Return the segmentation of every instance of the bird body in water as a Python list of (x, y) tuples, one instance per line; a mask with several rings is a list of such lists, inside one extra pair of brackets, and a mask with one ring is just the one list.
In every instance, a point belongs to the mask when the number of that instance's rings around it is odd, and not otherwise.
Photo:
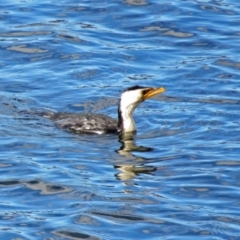
[(118, 131), (118, 121), (113, 118), (102, 114), (90, 113), (80, 113), (76, 114), (72, 113), (54, 113), (54, 115), (50, 117), (55, 123), (59, 128), (67, 129), (72, 132), (77, 133), (95, 133), (99, 134), (108, 133), (117, 133)]
[(88, 113), (81, 113), (77, 114), (71, 113), (51, 113), (45, 116), (54, 121), (58, 127), (68, 130), (75, 133), (95, 133), (99, 134), (108, 133), (128, 133), (136, 131), (136, 126), (133, 117), (133, 113), (135, 109), (139, 104), (145, 100), (163, 92), (165, 92), (165, 88), (161, 87), (157, 88), (136, 86), (126, 89), (122, 94), (119, 102), (118, 109), (118, 121), (113, 118), (102, 114)]

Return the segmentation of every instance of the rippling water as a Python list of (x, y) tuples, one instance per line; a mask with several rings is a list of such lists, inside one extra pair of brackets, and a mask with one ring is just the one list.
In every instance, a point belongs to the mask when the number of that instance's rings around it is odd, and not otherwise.
[[(1, 239), (111, 239), (116, 240), (155, 239), (240, 239), (240, 184), (239, 180), (240, 160), (240, 128), (239, 115), (240, 93), (239, 81), (240, 73), (240, 16), (240, 2), (231, 0), (159, 1), (155, 0), (91, 1), (64, 0), (60, 1), (42, 1), (30, 0), (24, 1), (2, 0), (0, 8), (0, 80), (0, 141), (1, 145), (0, 160), (0, 233)], [(126, 143), (154, 149), (150, 151), (129, 152), (118, 150), (122, 147), (116, 135), (74, 135), (57, 128), (50, 120), (28, 113), (43, 109), (66, 112), (97, 112), (116, 117), (118, 97), (123, 89), (136, 84), (150, 86), (165, 86), (168, 92), (144, 103), (136, 110), (135, 115), (138, 131), (135, 141)]]

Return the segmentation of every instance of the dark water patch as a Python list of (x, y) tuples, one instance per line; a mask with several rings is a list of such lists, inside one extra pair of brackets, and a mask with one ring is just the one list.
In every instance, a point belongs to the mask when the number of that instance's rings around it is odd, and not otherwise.
[(19, 185), (20, 183), (20, 181), (16, 180), (9, 180), (5, 181), (1, 181), (0, 183), (0, 186), (4, 187), (9, 186)]
[(27, 187), (33, 190), (38, 190), (42, 191), (39, 193), (44, 194), (56, 194), (69, 192), (72, 190), (68, 188), (63, 186), (55, 185), (51, 184), (47, 184), (43, 182), (39, 181), (29, 181), (25, 183)]
[(142, 0), (126, 0), (125, 3), (131, 5), (136, 6), (140, 6), (148, 4), (148, 1)]
[(81, 12), (85, 10), (86, 10), (86, 8), (82, 6), (83, 7), (79, 6), (74, 6), (72, 7), (67, 7), (65, 10), (68, 12)]
[(210, 11), (221, 14), (226, 15), (237, 15), (237, 13), (233, 11), (230, 11), (226, 9), (221, 8), (216, 6), (210, 5), (201, 5), (200, 8), (204, 10)]
[[(79, 3), (64, 0), (56, 4), (46, 0), (39, 2), (1, 2), (1, 37), (0, 132), (0, 172), (1, 176), (0, 199), (1, 212), (0, 219), (2, 239), (160, 239), (239, 239), (239, 104), (239, 19), (239, 3), (226, 1), (147, 1), (87, 1)], [(81, 112), (97, 112), (117, 118), (117, 106), (122, 90), (137, 84), (148, 86), (163, 86), (167, 88), (167, 92), (141, 104), (134, 113), (137, 131), (134, 141), (119, 142), (118, 136), (108, 135), (101, 136), (76, 135), (60, 130), (49, 120), (40, 115), (38, 111)], [(128, 151), (128, 147), (134, 147), (136, 151)]]
[(16, 52), (25, 53), (31, 54), (40, 53), (44, 53), (48, 52), (48, 50), (37, 48), (29, 47), (25, 45), (20, 45), (16, 46), (8, 47), (7, 50), (16, 51)]
[(3, 187), (9, 187), (19, 185), (24, 185), (28, 188), (32, 190), (35, 190), (40, 191), (40, 194), (54, 194), (65, 193), (71, 191), (71, 190), (63, 186), (48, 184), (45, 183), (37, 180), (33, 180), (25, 182), (20, 180), (3, 180), (1, 181), (0, 182), (0, 186)]
[(158, 224), (164, 223), (165, 221), (157, 219), (149, 219), (138, 216), (132, 215), (128, 214), (130, 215), (119, 213), (112, 213), (96, 212), (91, 212), (91, 214), (92, 214), (104, 217), (105, 218), (107, 218), (117, 222), (149, 222), (153, 223)]
[(2, 33), (1, 32), (0, 37), (28, 37), (32, 36), (45, 35), (49, 35), (53, 33), (49, 31), (32, 31), (26, 32), (22, 31), (20, 32), (16, 32)]
[(168, 27), (151, 26), (147, 27), (144, 27), (146, 28), (139, 30), (145, 32), (153, 31), (157, 31), (160, 35), (165, 36), (169, 36), (179, 38), (187, 38), (195, 36), (193, 35), (195, 34), (191, 33), (182, 32), (178, 30), (169, 29)]
[(151, 205), (151, 204), (153, 205), (158, 203), (154, 201), (154, 200), (142, 198), (135, 198), (134, 196), (130, 197), (131, 196), (127, 197), (122, 197), (118, 196), (120, 197), (113, 197), (109, 198), (109, 201), (114, 202), (126, 202), (138, 204), (147, 204)]
[(216, 162), (217, 165), (222, 166), (240, 166), (240, 162), (236, 161), (232, 161), (230, 160), (228, 161), (220, 161)]
[(48, 22), (37, 22), (28, 24), (24, 24), (13, 27), (16, 28), (30, 28), (34, 27), (32, 28), (37, 27), (47, 27), (56, 26), (53, 24), (65, 23), (65, 20), (55, 19), (57, 20), (52, 20)]
[(229, 67), (235, 68), (238, 69), (240, 68), (240, 62), (235, 62), (227, 60), (219, 60), (215, 63), (218, 65)]
[(82, 57), (82, 55), (80, 54), (65, 54), (60, 57), (60, 58), (64, 60), (64, 59), (68, 59), (72, 60), (76, 59), (74, 60), (79, 59), (83, 58)]
[(235, 75), (226, 73), (224, 73), (217, 76), (217, 77), (221, 79), (231, 79), (237, 77)]
[(64, 35), (65, 34), (60, 34), (55, 37), (63, 39), (67, 41), (69, 40), (70, 41), (82, 42), (83, 40), (78, 37), (74, 36)]
[(77, 239), (81, 240), (85, 239), (90, 240), (98, 240), (102, 239), (94, 236), (91, 236), (91, 235), (79, 232), (77, 232), (66, 230), (55, 230), (57, 231), (53, 231), (53, 234), (60, 236), (65, 238), (65, 237), (69, 239)]
[(87, 28), (91, 29), (94, 29), (98, 27), (90, 23), (88, 23), (82, 22), (84, 23), (80, 23), (81, 28), (84, 28), (82, 29), (86, 28), (89, 29)]

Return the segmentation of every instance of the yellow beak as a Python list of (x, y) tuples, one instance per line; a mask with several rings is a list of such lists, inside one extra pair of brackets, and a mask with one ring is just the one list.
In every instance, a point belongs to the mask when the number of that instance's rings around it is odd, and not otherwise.
[(144, 91), (143, 94), (143, 101), (152, 97), (158, 94), (165, 92), (167, 90), (163, 87), (158, 87), (160, 88), (150, 88)]

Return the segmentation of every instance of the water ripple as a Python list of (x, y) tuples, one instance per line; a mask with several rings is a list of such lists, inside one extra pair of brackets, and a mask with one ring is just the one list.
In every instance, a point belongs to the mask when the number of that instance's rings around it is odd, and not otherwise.
[[(239, 145), (240, 138), (239, 123), (239, 66), (239, 3), (231, 1), (158, 1), (154, 0), (94, 1), (62, 1), (54, 4), (48, 0), (38, 1), (3, 1), (0, 8), (1, 75), (0, 80), (0, 156), (1, 160), (0, 169), (0, 231), (1, 239), (155, 239), (239, 239), (240, 234), (239, 227)], [(134, 139), (124, 142), (115, 135), (74, 135), (57, 128), (53, 122), (42, 117), (40, 112), (97, 112), (117, 118), (117, 107), (122, 90), (132, 85), (163, 86), (167, 89), (165, 93), (141, 104), (134, 113), (138, 132)]]

